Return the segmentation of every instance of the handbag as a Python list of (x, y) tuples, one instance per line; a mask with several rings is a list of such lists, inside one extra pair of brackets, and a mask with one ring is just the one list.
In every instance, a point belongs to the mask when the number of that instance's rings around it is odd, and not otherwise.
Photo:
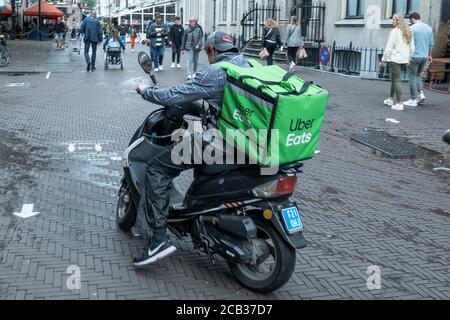
[(297, 53), (297, 58), (300, 59), (305, 59), (309, 56), (308, 55), (305, 49), (304, 48), (300, 48)]
[(270, 55), (267, 49), (268, 48), (263, 48), (259, 54), (260, 59), (262, 60), (266, 60)]

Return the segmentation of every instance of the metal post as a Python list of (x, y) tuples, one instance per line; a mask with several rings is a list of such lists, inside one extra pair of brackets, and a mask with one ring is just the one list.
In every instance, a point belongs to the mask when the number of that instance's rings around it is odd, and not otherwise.
[[(259, 29), (258, 22), (258, 14), (256, 14), (255, 15), (255, 19), (253, 20), (255, 20), (254, 24), (255, 22), (254, 38), (256, 39), (258, 36), (258, 27)], [(255, 10), (256, 10), (255, 12), (257, 13), (258, 11), (258, 3), (256, 3)]]
[(213, 3), (213, 32), (217, 31), (216, 30), (216, 17), (217, 7), (216, 9), (217, 0), (214, 0)]
[(347, 70), (346, 68), (346, 74), (350, 74), (351, 72), (350, 73), (350, 68), (352, 53), (352, 51), (353, 45), (351, 40), (349, 47), (349, 52), (347, 58), (348, 58), (346, 66)]
[(38, 29), (39, 37), (39, 41), (42, 41), (41, 26), (41, 0), (38, 0)]
[(333, 41), (333, 44), (331, 54), (331, 66), (330, 70), (331, 72), (335, 72), (334, 64), (335, 60), (334, 62), (335, 58), (334, 55), (336, 47), (336, 41)]

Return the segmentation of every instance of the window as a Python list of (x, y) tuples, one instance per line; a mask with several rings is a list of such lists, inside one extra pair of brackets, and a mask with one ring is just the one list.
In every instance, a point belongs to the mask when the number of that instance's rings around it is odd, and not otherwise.
[(227, 21), (227, 16), (228, 4), (228, 0), (222, 0), (221, 16), (221, 20), (223, 21)]
[(248, 9), (249, 11), (254, 9), (255, 7), (255, 0), (249, 0), (248, 3)]
[(238, 0), (230, 0), (232, 1), (232, 5), (231, 10), (232, 10), (231, 14), (232, 22), (236, 22), (237, 20), (238, 12), (237, 14), (238, 10)]
[(363, 18), (364, 16), (365, 4), (365, 0), (347, 0), (346, 13), (346, 18)]
[(393, 7), (393, 14), (400, 14), (404, 16), (407, 16), (416, 11), (419, 11), (420, 5), (420, 0), (394, 0)]

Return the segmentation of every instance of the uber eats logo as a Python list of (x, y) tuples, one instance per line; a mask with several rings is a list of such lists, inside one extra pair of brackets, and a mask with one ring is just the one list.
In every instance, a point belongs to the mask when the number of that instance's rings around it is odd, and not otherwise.
[(250, 126), (251, 124), (249, 120), (248, 119), (252, 116), (254, 112), (252, 109), (243, 107), (244, 106), (239, 105), (235, 111), (234, 110), (233, 117), (234, 119), (240, 122)]
[(296, 133), (292, 133), (287, 136), (286, 147), (290, 147), (297, 146), (303, 144), (307, 144), (311, 141), (312, 137), (311, 133), (304, 131), (307, 130), (312, 129), (315, 120), (291, 119), (290, 127), (290, 131)]

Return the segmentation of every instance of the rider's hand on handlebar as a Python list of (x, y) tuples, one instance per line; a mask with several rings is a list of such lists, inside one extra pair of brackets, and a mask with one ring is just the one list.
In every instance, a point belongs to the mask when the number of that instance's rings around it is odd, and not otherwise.
[(142, 82), (137, 86), (136, 91), (137, 93), (142, 94), (143, 91), (148, 88), (149, 88), (153, 87), (147, 83)]

